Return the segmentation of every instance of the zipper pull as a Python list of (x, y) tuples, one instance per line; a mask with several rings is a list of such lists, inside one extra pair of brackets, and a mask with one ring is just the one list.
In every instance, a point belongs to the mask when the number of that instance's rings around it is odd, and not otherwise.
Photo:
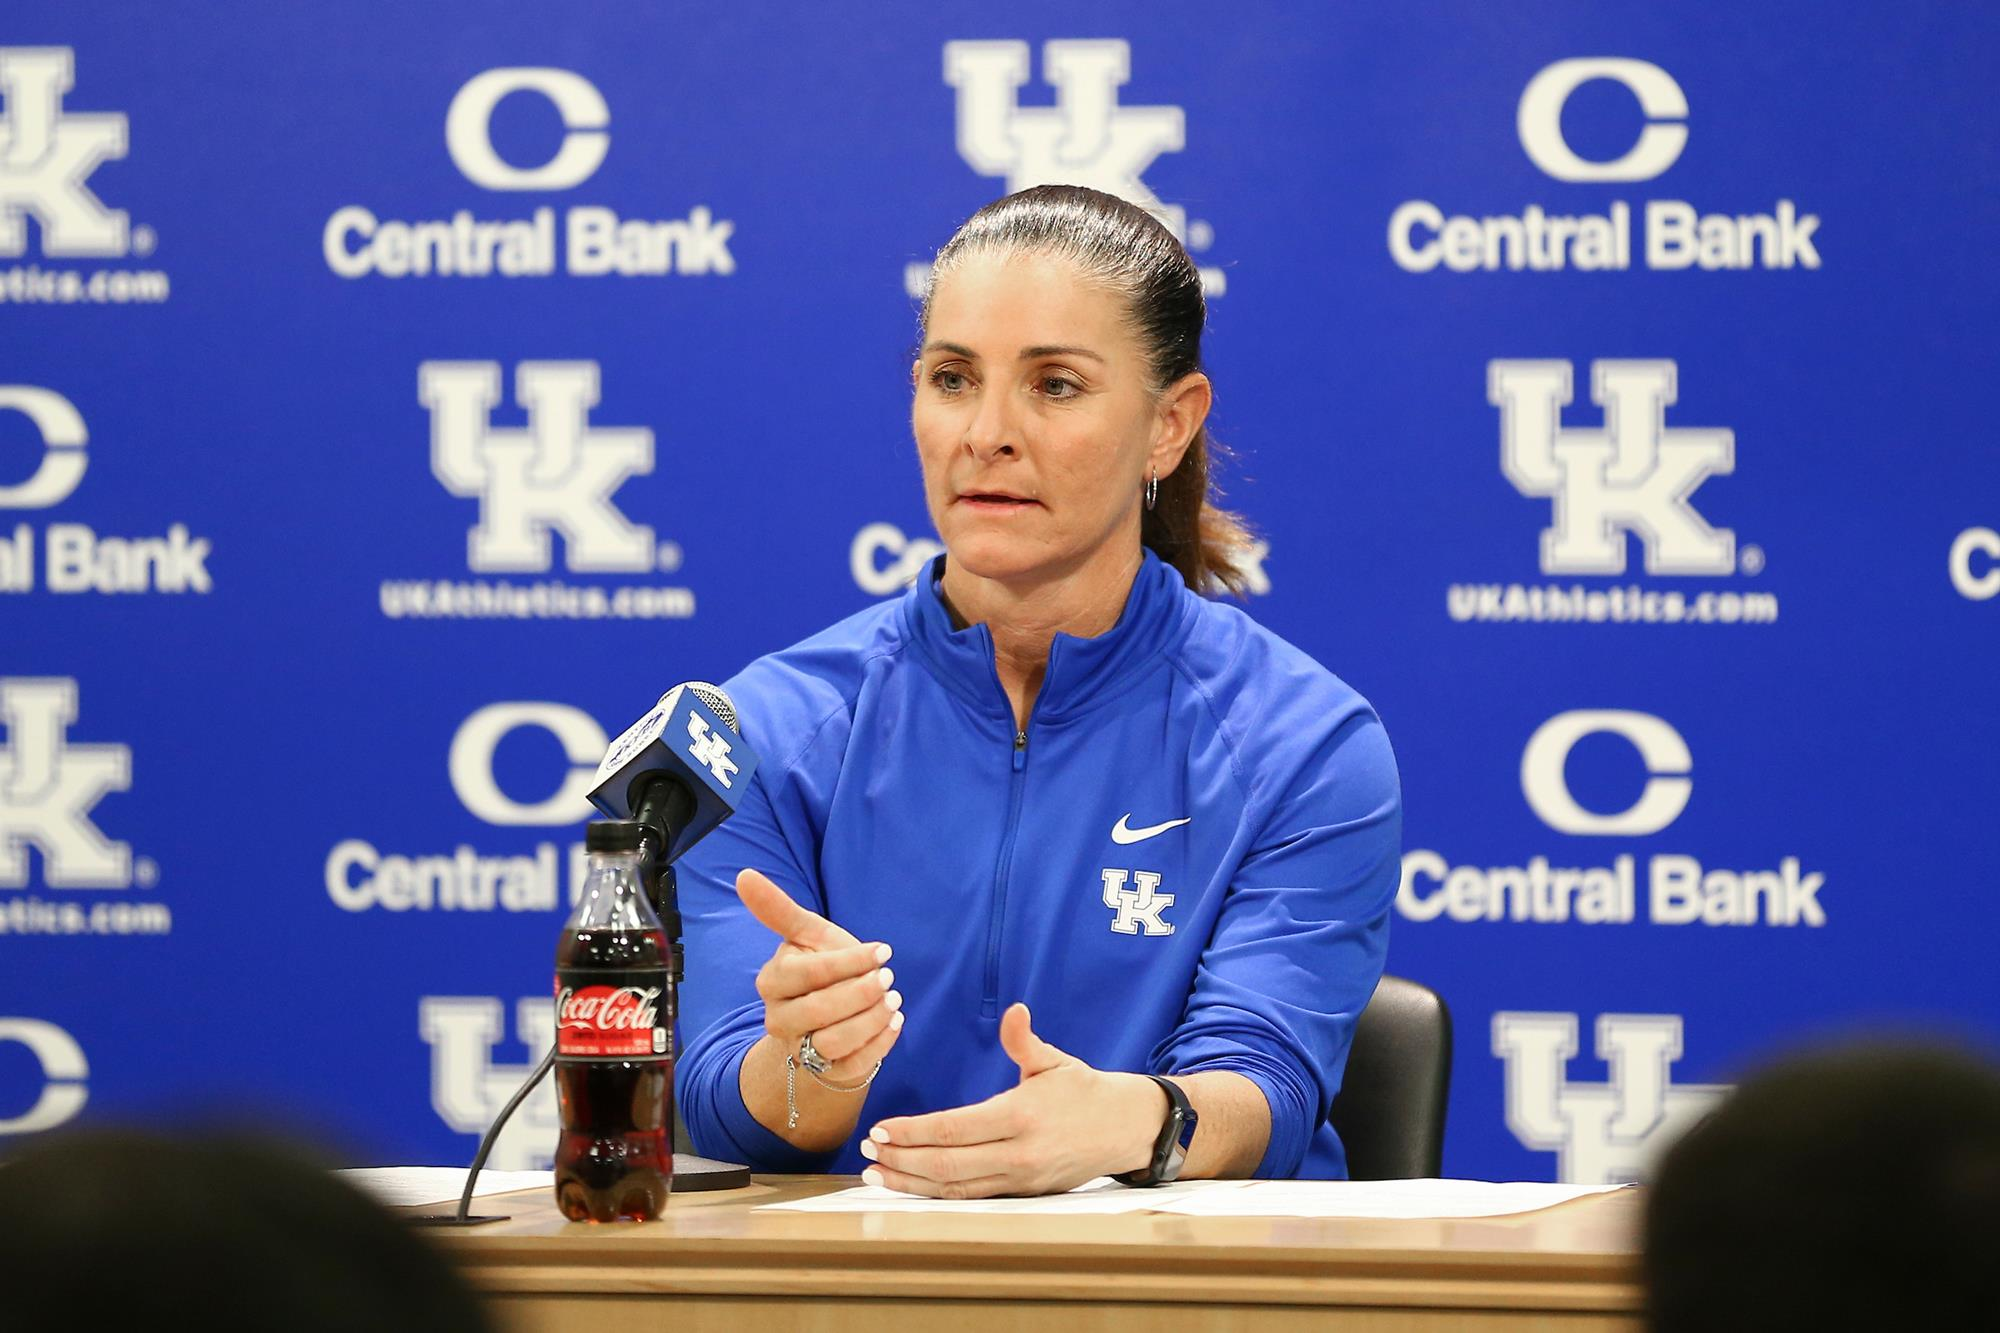
[(1012, 765), (1014, 771), (1023, 771), (1025, 764), (1025, 752), (1027, 744), (1027, 735), (1024, 729), (1016, 733), (1013, 752)]

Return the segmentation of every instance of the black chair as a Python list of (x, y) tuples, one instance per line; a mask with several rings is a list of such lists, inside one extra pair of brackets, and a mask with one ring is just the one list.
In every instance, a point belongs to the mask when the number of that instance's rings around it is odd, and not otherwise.
[(1448, 1007), (1434, 991), (1416, 982), (1385, 973), (1358, 1022), (1341, 1089), (1332, 1106), (1330, 1121), (1345, 1146), (1350, 1178), (1361, 1181), (1439, 1177), (1451, 1063), (1451, 1022)]

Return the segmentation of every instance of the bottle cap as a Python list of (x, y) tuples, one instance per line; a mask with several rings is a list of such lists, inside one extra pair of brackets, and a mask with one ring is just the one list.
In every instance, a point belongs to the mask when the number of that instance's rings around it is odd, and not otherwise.
[(635, 821), (595, 821), (588, 824), (586, 832), (586, 849), (590, 852), (612, 852), (635, 851), (640, 849), (644, 825)]

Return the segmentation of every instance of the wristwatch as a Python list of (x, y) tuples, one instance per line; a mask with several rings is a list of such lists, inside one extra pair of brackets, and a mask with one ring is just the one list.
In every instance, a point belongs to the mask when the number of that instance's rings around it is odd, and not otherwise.
[(1149, 1187), (1169, 1183), (1177, 1179), (1191, 1145), (1199, 1118), (1183, 1090), (1171, 1080), (1154, 1075), (1147, 1075), (1163, 1090), (1169, 1101), (1167, 1116), (1155, 1144), (1151, 1160), (1147, 1167), (1118, 1176), (1119, 1182), (1136, 1187)]

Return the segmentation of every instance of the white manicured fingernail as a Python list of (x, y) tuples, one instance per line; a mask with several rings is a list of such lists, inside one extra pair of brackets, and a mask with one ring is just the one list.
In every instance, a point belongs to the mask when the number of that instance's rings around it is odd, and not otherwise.
[(867, 1184), (879, 1187), (883, 1186), (883, 1176), (877, 1168), (871, 1167), (864, 1170), (862, 1174), (862, 1180)]
[(903, 1000), (899, 992), (892, 990), (885, 996), (884, 1004), (893, 1012), (900, 1010)]
[(891, 946), (885, 943), (876, 944), (874, 951), (875, 960), (879, 963), (886, 963), (890, 958), (892, 954)]
[(878, 1161), (878, 1153), (876, 1145), (872, 1139), (864, 1139), (859, 1146), (860, 1154), (870, 1161)]
[(891, 1031), (899, 1031), (904, 1024), (905, 1018), (904, 1014), (899, 1010), (893, 1013), (889, 1022), (889, 1027)]
[(892, 970), (886, 967), (879, 970), (878, 979), (882, 987), (886, 991), (893, 985), (894, 975)]
[(890, 1142), (890, 1137), (887, 1131), (878, 1125), (870, 1129), (869, 1138), (875, 1142), (885, 1144)]

